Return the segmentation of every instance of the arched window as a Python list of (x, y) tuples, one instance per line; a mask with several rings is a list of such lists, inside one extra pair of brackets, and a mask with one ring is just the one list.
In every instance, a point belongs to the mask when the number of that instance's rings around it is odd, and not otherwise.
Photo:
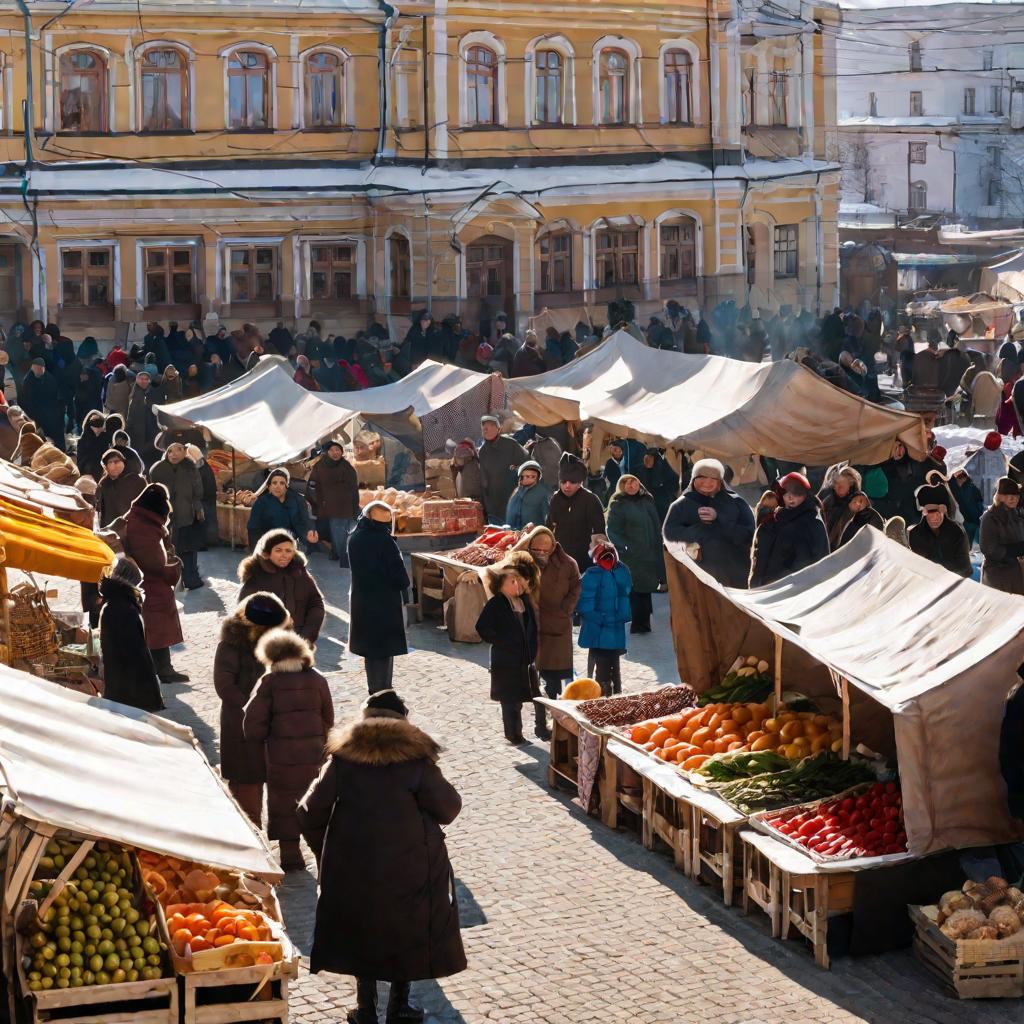
[(388, 239), (389, 249), (390, 277), (390, 293), (392, 298), (409, 298), (411, 293), (411, 265), (409, 240), (401, 234), (394, 234)]
[(498, 123), (497, 110), (498, 84), (498, 58), (493, 50), (482, 46), (472, 46), (466, 52), (467, 98), (467, 124), (472, 125), (494, 125)]
[(630, 99), (629, 92), (629, 70), (630, 62), (627, 53), (618, 49), (603, 49), (599, 55), (599, 87), (600, 123), (606, 125), (621, 125), (627, 123)]
[(61, 55), (59, 65), (59, 130), (65, 132), (107, 132), (107, 68), (105, 60), (99, 53), (89, 50), (74, 50)]
[(688, 124), (692, 122), (691, 107), (691, 87), (692, 59), (687, 51), (680, 49), (669, 49), (664, 54), (664, 70), (665, 122), (673, 124)]
[(321, 51), (309, 55), (306, 59), (305, 70), (305, 125), (310, 128), (335, 127), (345, 123), (344, 83), (345, 66), (342, 58), (331, 52)]
[(567, 231), (552, 231), (542, 236), (537, 243), (540, 272), (540, 293), (559, 293), (572, 291), (572, 234)]
[(561, 124), (563, 103), (563, 58), (559, 52), (552, 50), (538, 50), (535, 55), (536, 92), (535, 113), (535, 122), (539, 124)]
[(188, 93), (187, 60), (179, 50), (171, 48), (153, 48), (145, 52), (140, 62), (141, 92), (141, 129), (147, 131), (179, 131), (189, 129), (189, 100)]
[(637, 284), (639, 280), (639, 271), (640, 231), (635, 228), (626, 229), (609, 227), (598, 230), (595, 237), (596, 247), (596, 287), (602, 288)]
[(917, 212), (922, 212), (928, 210), (927, 187), (925, 181), (916, 181), (910, 184), (909, 197), (909, 210)]
[(228, 127), (235, 130), (264, 129), (269, 126), (269, 63), (266, 55), (258, 51), (240, 50), (231, 54), (228, 61)]

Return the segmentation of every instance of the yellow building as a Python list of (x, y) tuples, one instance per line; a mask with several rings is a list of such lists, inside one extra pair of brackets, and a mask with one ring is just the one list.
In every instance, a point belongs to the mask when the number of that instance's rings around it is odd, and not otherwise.
[(411, 310), (428, 305), (437, 316), (459, 311), (468, 327), (502, 309), (521, 327), (543, 308), (590, 311), (602, 322), (609, 298), (631, 297), (644, 315), (673, 297), (692, 308), (727, 297), (765, 308), (796, 302), (816, 311), (836, 301), (838, 172), (834, 164), (834, 9), (827, 4), (773, 4), (770, 14), (747, 12), (740, 0), (561, 3), (556, 0), (501, 0), (485, 6), (452, 0), (246, 0), (96, 0), (90, 3), (12, 0), (0, 12), (0, 324), (17, 316), (55, 319), (70, 333), (134, 337), (149, 319), (295, 321), (317, 315), (330, 329), (349, 334), (375, 316), (400, 328)]

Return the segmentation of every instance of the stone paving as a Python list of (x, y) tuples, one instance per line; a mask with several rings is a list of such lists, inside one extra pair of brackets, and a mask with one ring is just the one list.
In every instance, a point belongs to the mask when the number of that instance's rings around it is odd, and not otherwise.
[[(645, 850), (632, 836), (614, 833), (580, 811), (567, 794), (550, 792), (546, 783), (547, 750), (538, 741), (518, 750), (503, 743), (498, 707), (489, 702), (485, 647), (453, 644), (432, 622), (410, 627), (411, 655), (397, 660), (396, 683), (411, 706), (413, 718), (446, 747), (440, 766), (464, 797), (464, 812), (447, 830), (449, 851), (457, 877), (468, 970), (456, 977), (414, 985), (414, 997), (427, 1007), (430, 1024), (585, 1024), (689, 1024), (766, 1024), (776, 1022), (911, 1024), (1021, 1021), (1019, 1002), (959, 1002), (946, 996), (907, 952), (872, 958), (838, 960), (829, 973), (817, 968), (803, 943), (772, 940), (762, 921), (725, 906), (707, 890), (679, 875), (666, 857)], [(210, 676), (220, 619), (234, 606), (236, 553), (221, 549), (200, 556), (209, 587), (180, 596), (186, 645), (174, 653), (175, 664), (191, 674), (191, 683), (164, 687), (168, 716), (193, 728), (212, 762), (216, 763), (218, 704)], [(311, 564), (328, 599), (328, 616), (317, 654), (319, 668), (329, 674), (339, 720), (351, 715), (366, 693), (360, 660), (345, 656), (348, 574), (318, 555)], [(292, 995), (292, 1020), (304, 1024), (343, 1020), (355, 994), (352, 978), (310, 974), (303, 970)], [(667, 597), (655, 597), (655, 633), (635, 638), (622, 674), (628, 690), (676, 677), (667, 624)], [(280, 892), (289, 933), (308, 955), (316, 892), (311, 855), (307, 873), (289, 874)]]

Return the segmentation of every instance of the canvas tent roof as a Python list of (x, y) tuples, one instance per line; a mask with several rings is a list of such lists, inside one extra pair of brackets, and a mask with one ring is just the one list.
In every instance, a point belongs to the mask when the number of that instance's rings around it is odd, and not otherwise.
[(506, 381), (510, 406), (527, 421), (543, 427), (565, 419), (592, 421), (606, 435), (631, 437), (673, 448), (686, 448), (728, 461), (756, 454), (813, 465), (830, 465), (843, 460), (869, 464), (887, 460), (896, 436), (918, 451), (926, 448), (922, 421), (918, 416), (881, 407), (841, 390), (791, 360), (755, 364), (717, 356), (686, 355), (650, 349), (620, 330), (587, 354), (558, 369), (533, 377)]
[(99, 698), (92, 698), (0, 665), (0, 786), (14, 813), (29, 821), (67, 828), (94, 838), (105, 838), (206, 865), (242, 870), (277, 879), (282, 874), (262, 838), (235, 804), (197, 746), (191, 730), (161, 718)]
[(294, 381), (290, 364), (280, 356), (264, 356), (253, 370), (227, 385), (201, 396), (156, 408), (161, 422), (166, 425), (199, 425), (259, 463), (270, 464), (289, 461), (304, 453), (320, 439), (336, 431), (355, 416), (393, 415), (410, 411), (419, 418), (438, 411), (475, 388), (492, 386), (490, 376), (428, 360), (399, 382), (358, 392), (327, 394), (310, 392)]
[(75, 487), (55, 483), (25, 467), (18, 466), (0, 458), (0, 496), (22, 506), (37, 511), (49, 510), (59, 518), (90, 528), (95, 518), (94, 509)]
[(994, 297), (1014, 303), (1024, 302), (1024, 248), (982, 269), (980, 283), (981, 289)]
[(1004, 782), (998, 764), (998, 743), (1005, 702), (1024, 660), (1024, 600), (963, 579), (868, 528), (836, 552), (807, 568), (766, 587), (746, 591), (722, 587), (687, 556), (683, 544), (667, 543), (674, 640), (680, 677), (700, 692), (719, 682), (739, 653), (771, 657), (773, 634), (785, 640), (781, 686), (820, 697), (836, 696), (831, 672), (849, 681), (852, 739), (898, 758), (910, 852), (920, 854), (947, 847), (960, 848), (1014, 841), (1024, 836), (1024, 826), (1009, 816)]

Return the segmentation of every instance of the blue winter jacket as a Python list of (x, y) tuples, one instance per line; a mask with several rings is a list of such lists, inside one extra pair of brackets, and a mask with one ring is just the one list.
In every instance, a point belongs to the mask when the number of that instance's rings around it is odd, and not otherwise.
[(539, 481), (530, 487), (517, 486), (509, 500), (506, 511), (506, 525), (516, 530), (522, 530), (527, 524), (542, 525), (546, 523), (551, 495), (551, 491), (543, 482)]
[(626, 637), (625, 624), (632, 618), (629, 597), (632, 585), (630, 573), (627, 567), (620, 562), (610, 571), (595, 565), (583, 572), (581, 593), (576, 608), (582, 619), (582, 625), (579, 636), (579, 647), (616, 651), (626, 651)]

